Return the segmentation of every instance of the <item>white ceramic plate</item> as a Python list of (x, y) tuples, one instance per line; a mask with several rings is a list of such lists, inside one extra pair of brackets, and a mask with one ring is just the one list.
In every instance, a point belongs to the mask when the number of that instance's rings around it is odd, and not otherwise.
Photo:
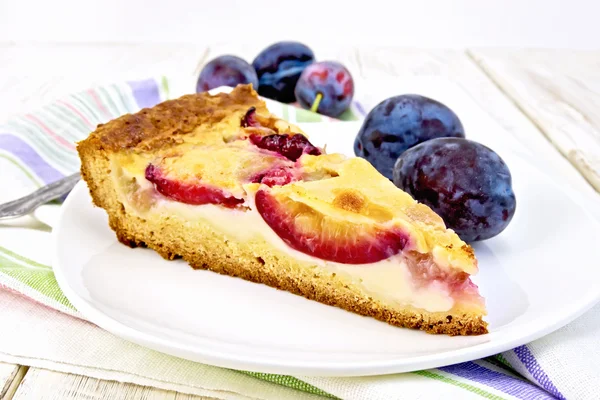
[[(507, 149), (506, 137), (495, 147), (512, 171), (518, 206), (513, 222), (500, 236), (474, 246), (481, 271), (474, 279), (488, 303), (490, 334), (474, 337), (449, 337), (398, 328), (261, 285), (204, 271), (194, 271), (181, 261), (166, 262), (150, 249), (128, 249), (117, 242), (103, 210), (93, 207), (85, 184), (80, 182), (65, 202), (54, 232), (56, 249), (54, 267), (58, 283), (70, 301), (88, 320), (113, 333), (131, 341), (171, 355), (222, 367), (283, 374), (349, 376), (394, 373), (442, 366), (495, 354), (534, 340), (564, 325), (588, 309), (600, 299), (597, 237), (600, 227), (578, 202), (522, 156)], [(352, 154), (352, 144), (357, 127), (355, 123), (308, 124), (306, 129), (314, 143), (328, 144), (328, 150)], [(464, 111), (466, 103), (445, 98), (445, 102), (457, 110), (467, 129), (484, 124), (487, 136), (502, 133), (473, 106), (470, 114)], [(474, 129), (471, 138), (490, 144), (489, 137), (474, 134), (483, 130)]]

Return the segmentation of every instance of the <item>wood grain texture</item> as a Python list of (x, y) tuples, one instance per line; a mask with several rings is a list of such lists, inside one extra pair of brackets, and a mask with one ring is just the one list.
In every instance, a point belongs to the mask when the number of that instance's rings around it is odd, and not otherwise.
[(37, 368), (31, 368), (21, 383), (13, 397), (14, 400), (63, 400), (80, 399), (93, 400), (108, 399), (131, 400), (210, 400), (211, 398), (185, 394), (132, 384), (113, 381), (106, 381), (79, 375), (68, 374)]
[(600, 190), (600, 52), (590, 52), (538, 50), (474, 50), (470, 52), (480, 66), (540, 129), (561, 153), (571, 162), (596, 190)]
[(11, 384), (17, 376), (19, 370), (19, 366), (14, 364), (9, 364), (0, 362), (0, 399), (8, 398), (6, 396), (9, 391)]

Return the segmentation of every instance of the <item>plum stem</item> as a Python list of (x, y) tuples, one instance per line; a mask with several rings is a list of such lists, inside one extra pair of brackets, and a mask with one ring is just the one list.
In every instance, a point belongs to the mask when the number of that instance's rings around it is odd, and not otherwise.
[(323, 97), (322, 93), (320, 92), (318, 92), (314, 101), (311, 107), (310, 111), (313, 112), (317, 112), (318, 108), (319, 105)]

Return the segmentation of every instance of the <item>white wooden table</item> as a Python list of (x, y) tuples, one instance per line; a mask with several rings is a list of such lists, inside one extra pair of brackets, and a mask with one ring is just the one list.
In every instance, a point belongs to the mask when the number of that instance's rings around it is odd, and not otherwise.
[[(580, 190), (583, 195), (599, 198), (600, 186), (600, 59), (600, 52), (503, 50), (469, 49), (465, 51), (382, 48), (316, 48), (312, 47), (320, 59), (335, 59), (344, 63), (355, 76), (363, 79), (388, 77), (435, 76), (449, 78), (459, 85), (503, 127), (524, 145), (535, 150), (541, 159), (560, 153), (565, 157), (553, 161), (553, 168), (568, 177), (571, 184)], [(189, 44), (159, 44), (147, 45), (125, 44), (90, 45), (80, 44), (13, 44), (0, 42), (0, 119), (41, 105), (61, 96), (97, 84), (158, 74), (177, 74), (193, 81), (206, 61), (219, 54), (232, 53), (249, 59), (260, 50), (263, 44), (210, 46)], [(200, 398), (162, 390), (27, 367), (0, 363), (0, 399), (95, 399), (108, 398), (131, 399), (196, 399)]]

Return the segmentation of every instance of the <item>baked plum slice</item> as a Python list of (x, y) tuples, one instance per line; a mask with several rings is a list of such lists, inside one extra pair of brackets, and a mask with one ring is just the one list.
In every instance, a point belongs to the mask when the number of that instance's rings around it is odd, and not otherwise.
[(276, 133), (274, 127), (269, 126), (270, 121), (265, 119), (257, 114), (255, 107), (251, 107), (241, 119), (241, 126), (245, 128), (267, 129), (274, 133), (265, 134), (251, 133), (249, 136), (250, 141), (259, 148), (275, 152), (291, 161), (295, 161), (304, 154), (317, 155), (321, 155), (322, 151), (311, 143), (306, 136), (299, 133)]
[(234, 208), (245, 201), (235, 197), (223, 190), (207, 184), (202, 183), (200, 179), (174, 179), (168, 176), (160, 167), (150, 163), (145, 170), (145, 178), (149, 181), (153, 183), (157, 191), (166, 197), (182, 203), (193, 205), (214, 204), (221, 205), (230, 208)]
[(296, 202), (284, 196), (277, 196), (264, 189), (260, 189), (256, 194), (255, 201), (257, 210), (264, 220), (279, 237), (291, 247), (303, 253), (325, 260), (348, 264), (362, 264), (373, 263), (394, 256), (407, 246), (410, 237), (397, 228), (383, 228), (375, 225), (361, 224), (336, 219), (322, 214), (302, 203)]
[(266, 136), (253, 135), (250, 136), (250, 141), (259, 148), (275, 152), (292, 161), (295, 161), (304, 154), (316, 155), (320, 155), (321, 151), (316, 146), (312, 145), (304, 135), (300, 134), (274, 134)]
[(300, 178), (299, 170), (291, 166), (282, 165), (284, 166), (277, 166), (269, 169), (256, 175), (250, 182), (257, 183), (261, 183), (266, 185), (270, 187), (277, 186), (283, 186), (295, 181), (298, 181)]

